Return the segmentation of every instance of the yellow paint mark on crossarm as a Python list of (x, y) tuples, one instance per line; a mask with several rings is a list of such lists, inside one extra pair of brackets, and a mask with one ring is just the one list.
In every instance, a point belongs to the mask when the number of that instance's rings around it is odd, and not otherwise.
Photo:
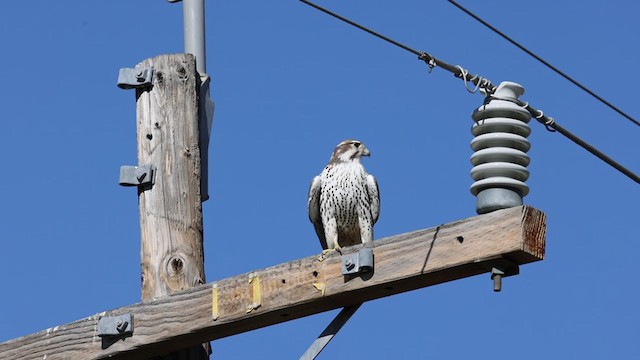
[(218, 284), (213, 284), (212, 289), (212, 318), (215, 322), (219, 317), (219, 306), (218, 301), (219, 293)]
[(326, 295), (325, 294), (326, 287), (325, 283), (313, 283), (313, 285), (317, 290), (321, 291), (322, 296)]
[(261, 296), (260, 279), (258, 275), (252, 272), (249, 277), (249, 284), (251, 285), (252, 297), (253, 302), (247, 306), (246, 312), (249, 313), (254, 310), (258, 309), (261, 305)]

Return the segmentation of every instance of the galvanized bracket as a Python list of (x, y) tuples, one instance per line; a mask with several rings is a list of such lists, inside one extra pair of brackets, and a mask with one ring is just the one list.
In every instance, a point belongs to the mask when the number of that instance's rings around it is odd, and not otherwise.
[(98, 320), (97, 329), (97, 335), (101, 337), (109, 337), (130, 335), (133, 334), (133, 315), (130, 313), (116, 316), (107, 316), (103, 317)]
[(341, 256), (342, 262), (341, 270), (343, 275), (350, 275), (367, 272), (373, 270), (374, 263), (373, 252), (371, 248), (362, 248), (356, 253), (346, 254)]
[(152, 86), (153, 77), (154, 71), (153, 67), (139, 67), (137, 68), (121, 68), (119, 71), (118, 81), (117, 85), (122, 89), (132, 89), (142, 87), (148, 87)]
[(120, 167), (120, 175), (119, 184), (122, 186), (146, 186), (151, 187), (155, 182), (155, 177), (156, 169), (153, 165), (131, 166), (126, 165)]

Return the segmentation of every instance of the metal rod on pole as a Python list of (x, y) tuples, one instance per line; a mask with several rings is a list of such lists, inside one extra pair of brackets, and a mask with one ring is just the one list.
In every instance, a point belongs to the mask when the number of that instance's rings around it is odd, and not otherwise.
[(202, 76), (206, 75), (206, 61), (205, 38), (205, 23), (204, 0), (183, 0), (184, 32), (184, 39), (185, 53), (192, 53), (196, 58), (196, 68), (200, 75)]
[[(214, 104), (211, 100), (210, 95), (210, 78), (206, 72), (206, 53), (205, 30), (205, 17), (204, 0), (183, 0), (184, 44), (184, 52), (195, 56), (196, 60), (196, 69), (200, 76), (199, 117), (201, 169), (201, 182), (200, 186), (201, 200), (204, 201), (209, 198), (208, 189), (208, 150), (214, 110)], [(172, 3), (180, 2), (182, 0), (167, 0)]]
[(316, 358), (342, 327), (358, 309), (363, 304), (356, 304), (358, 305), (348, 306), (342, 309), (334, 319), (320, 335), (300, 358), (300, 360), (312, 360)]

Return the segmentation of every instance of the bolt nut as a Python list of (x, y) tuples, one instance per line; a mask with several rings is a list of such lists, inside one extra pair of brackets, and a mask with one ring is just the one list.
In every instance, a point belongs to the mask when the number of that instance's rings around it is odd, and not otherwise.
[(126, 329), (128, 325), (128, 322), (126, 321), (118, 320), (116, 324), (116, 328), (118, 332), (123, 333)]
[(348, 270), (352, 270), (355, 266), (355, 265), (351, 259), (346, 259), (345, 262), (345, 266), (347, 269)]
[(146, 172), (144, 173), (143, 173), (136, 177), (136, 178), (140, 184), (141, 183), (142, 183), (145, 178), (146, 178), (147, 174)]

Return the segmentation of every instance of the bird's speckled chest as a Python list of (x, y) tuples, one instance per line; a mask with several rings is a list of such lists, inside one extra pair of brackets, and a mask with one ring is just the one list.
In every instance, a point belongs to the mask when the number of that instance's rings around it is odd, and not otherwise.
[(363, 166), (358, 162), (349, 162), (329, 165), (322, 173), (323, 186), (321, 192), (321, 199), (320, 203), (323, 204), (321, 211), (323, 218), (330, 217), (335, 217), (338, 228), (349, 229), (353, 229), (358, 228), (358, 218), (364, 214), (358, 214), (358, 209), (369, 209), (368, 194), (366, 188), (366, 173)]

